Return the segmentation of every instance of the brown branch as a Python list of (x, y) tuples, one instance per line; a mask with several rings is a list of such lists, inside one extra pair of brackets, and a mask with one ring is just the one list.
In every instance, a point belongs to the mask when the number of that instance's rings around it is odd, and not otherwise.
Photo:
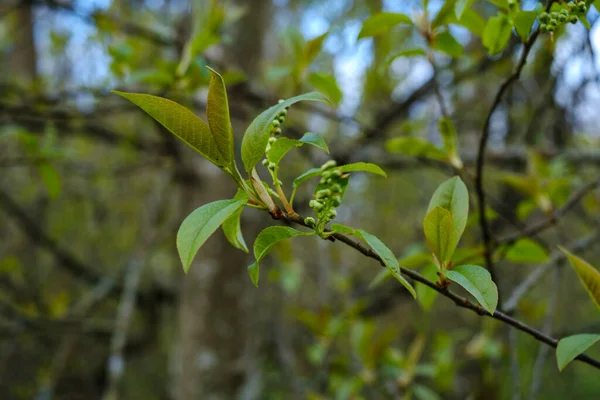
[[(408, 277), (418, 282), (427, 286), (453, 301), (457, 306), (471, 310), (479, 315), (491, 317), (524, 332), (533, 337), (537, 340), (550, 346), (556, 348), (558, 340), (498, 310), (491, 314), (480, 306), (446, 288), (441, 288), (434, 282), (428, 280), (415, 271), (401, 267), (401, 272)], [(335, 233), (328, 237), (331, 240), (337, 240), (353, 248), (365, 256), (377, 261), (383, 266), (385, 265), (381, 257), (370, 248), (347, 236), (339, 233)], [(281, 214), (278, 218), (289, 222), (308, 227), (301, 216), (294, 216)], [(576, 359), (582, 362), (600, 369), (600, 361), (581, 353)]]
[(528, 55), (540, 32), (538, 28), (531, 36), (525, 44), (519, 61), (514, 71), (502, 84), (497, 92), (486, 118), (479, 144), (477, 157), (475, 182), (479, 208), (479, 221), (481, 228), (485, 251), (484, 252), (485, 264), (491, 275), (493, 280), (496, 281), (496, 277), (492, 255), (492, 239), (489, 224), (485, 212), (486, 206), (485, 191), (483, 185), (483, 181), (484, 177), (483, 172), (487, 143), (489, 138), (491, 118), (511, 85), (518, 80), (527, 60)]

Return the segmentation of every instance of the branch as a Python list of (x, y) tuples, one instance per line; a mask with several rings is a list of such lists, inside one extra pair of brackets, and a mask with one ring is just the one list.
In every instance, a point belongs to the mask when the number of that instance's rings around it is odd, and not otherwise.
[[(431, 288), (454, 302), (459, 307), (468, 309), (480, 315), (493, 318), (524, 332), (533, 337), (537, 340), (550, 346), (556, 348), (558, 340), (498, 310), (491, 314), (483, 308), (464, 297), (460, 296), (446, 288), (441, 288), (434, 282), (428, 280), (415, 271), (401, 267), (401, 272), (408, 277)], [(328, 240), (337, 240), (356, 250), (367, 257), (376, 260), (383, 266), (385, 265), (381, 257), (370, 248), (367, 247), (347, 236), (339, 233), (333, 233)], [(302, 217), (297, 215), (293, 216), (280, 213), (272, 217), (292, 223), (307, 227)], [(600, 361), (586, 355), (582, 354), (575, 359), (600, 369)]]
[(550, 214), (547, 219), (540, 221), (521, 231), (505, 237), (498, 240), (496, 244), (499, 245), (507, 243), (510, 244), (524, 237), (531, 237), (556, 224), (558, 220), (574, 208), (582, 199), (586, 195), (600, 186), (600, 178), (597, 179), (587, 184), (569, 198), (563, 206), (557, 209)]
[(501, 85), (496, 95), (486, 118), (483, 129), (478, 148), (475, 183), (479, 207), (479, 221), (481, 228), (484, 245), (484, 255), (486, 266), (492, 276), (492, 280), (496, 281), (496, 276), (492, 256), (492, 251), (491, 234), (485, 211), (486, 207), (485, 193), (483, 185), (483, 171), (486, 149), (490, 131), (490, 124), (492, 116), (502, 100), (503, 97), (513, 83), (518, 80), (526, 62), (528, 55), (540, 32), (538, 28), (531, 36), (524, 46), (519, 62), (514, 71)]

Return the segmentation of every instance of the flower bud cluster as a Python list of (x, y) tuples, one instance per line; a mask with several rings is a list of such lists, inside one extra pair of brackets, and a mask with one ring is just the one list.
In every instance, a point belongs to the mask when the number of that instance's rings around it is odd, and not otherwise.
[(326, 224), (337, 217), (337, 213), (336, 208), (341, 205), (341, 198), (343, 193), (343, 187), (347, 184), (348, 174), (343, 174), (339, 169), (335, 168), (337, 164), (333, 159), (323, 164), (321, 168), (321, 179), (313, 198), (309, 203), (310, 206), (318, 217), (320, 230), (324, 229)]
[(559, 27), (567, 23), (575, 24), (578, 20), (578, 15), (585, 15), (587, 11), (587, 4), (583, 1), (578, 1), (574, 2), (563, 3), (561, 11), (545, 12), (539, 13), (540, 29), (541, 32), (554, 32)]
[[(270, 134), (271, 136), (268, 141), (265, 151), (267, 155), (271, 149), (272, 145), (277, 141), (277, 137), (281, 135), (282, 131), (281, 126), (285, 121), (288, 112), (289, 106), (288, 106), (279, 113), (273, 120), (271, 124), (271, 129)], [(276, 164), (268, 161), (268, 157), (262, 160), (262, 164), (266, 167), (272, 172), (276, 169)], [(279, 100), (279, 103), (281, 103), (285, 100)]]

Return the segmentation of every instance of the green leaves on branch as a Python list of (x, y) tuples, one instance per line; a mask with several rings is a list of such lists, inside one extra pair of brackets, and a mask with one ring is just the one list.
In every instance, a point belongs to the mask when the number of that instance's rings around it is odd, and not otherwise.
[[(248, 253), (248, 249), (242, 234), (240, 225), (241, 215), (243, 211), (243, 207), (240, 207), (223, 222), (222, 227), (224, 233), (228, 241), (236, 248)], [(239, 189), (236, 195), (233, 200), (241, 200), (248, 199), (248, 196), (243, 190)]]
[(473, 295), (480, 304), (485, 309), (492, 315), (496, 309), (498, 301), (498, 291), (494, 282), (492, 281), (490, 273), (482, 267), (474, 265), (463, 265), (453, 268), (452, 270), (445, 273), (448, 279), (460, 285), (472, 295)]
[(465, 229), (468, 217), (469, 201), (467, 188), (459, 177), (454, 177), (442, 183), (434, 193), (430, 202), (424, 222), (424, 227), (426, 239), (431, 251), (433, 252), (442, 268), (451, 258)]
[(309, 144), (321, 149), (329, 154), (329, 150), (322, 136), (315, 133), (308, 132), (299, 140), (292, 139), (284, 137), (277, 138), (277, 140), (273, 142), (267, 155), (268, 161), (273, 163), (278, 164), (288, 151), (295, 147), (301, 146), (304, 144)]
[(226, 148), (229, 142), (216, 143), (224, 139), (220, 136), (217, 136), (212, 133), (207, 124), (186, 108), (170, 100), (155, 96), (144, 94), (129, 93), (114, 91), (113, 92), (129, 100), (138, 106), (151, 116), (168, 130), (174, 134), (214, 164), (223, 169), (224, 168), (231, 165), (232, 161), (231, 156), (227, 153), (222, 153), (218, 148)]
[(416, 298), (416, 292), (412, 285), (401, 275), (401, 270), (398, 261), (391, 250), (377, 237), (360, 229), (356, 230), (347, 226), (339, 224), (333, 224), (332, 227), (334, 231), (357, 236), (366, 242), (369, 246), (381, 259), (393, 277), (394, 277), (409, 291), (414, 298)]
[(524, 238), (519, 240), (509, 248), (506, 254), (506, 259), (511, 262), (516, 263), (523, 263), (530, 264), (543, 263), (548, 261), (549, 257), (545, 249), (540, 244), (529, 238)]
[(364, 21), (360, 32), (357, 39), (376, 36), (388, 33), (394, 27), (400, 24), (412, 24), (412, 21), (410, 17), (404, 14), (389, 12), (381, 12), (374, 14)]
[(483, 34), (483, 39), (482, 37), (483, 44), (491, 55), (499, 53), (505, 48), (509, 41), (512, 33), (512, 26), (511, 21), (507, 15), (503, 14), (498, 15), (487, 20), (487, 22)]
[(245, 170), (250, 173), (263, 156), (268, 142), (273, 121), (284, 109), (300, 101), (320, 101), (333, 105), (330, 100), (323, 95), (317, 92), (312, 92), (291, 98), (267, 109), (254, 119), (245, 132), (242, 142), (242, 158)]
[(574, 255), (559, 245), (559, 249), (566, 255), (584, 287), (598, 308), (600, 308), (600, 272), (584, 260)]
[(314, 235), (314, 232), (303, 232), (290, 227), (282, 226), (271, 226), (260, 232), (254, 243), (254, 253), (256, 261), (248, 267), (248, 271), (254, 285), (258, 287), (259, 277), (259, 263), (269, 252), (274, 245), (280, 241), (297, 236), (307, 236)]
[(177, 249), (186, 274), (198, 250), (223, 222), (246, 204), (247, 199), (241, 200), (220, 200), (201, 206), (186, 217), (177, 234)]
[(439, 148), (430, 142), (416, 137), (401, 137), (389, 139), (386, 143), (386, 148), (389, 152), (402, 154), (415, 157), (424, 157), (437, 160), (444, 161), (449, 163), (458, 169), (462, 169), (463, 164), (458, 153), (458, 142), (456, 130), (450, 119), (446, 118), (442, 118), (439, 123), (439, 129), (443, 144), (443, 149)]
[(600, 334), (577, 334), (561, 339), (558, 344), (556, 350), (556, 359), (559, 370), (562, 371), (568, 364), (594, 344), (600, 340)]

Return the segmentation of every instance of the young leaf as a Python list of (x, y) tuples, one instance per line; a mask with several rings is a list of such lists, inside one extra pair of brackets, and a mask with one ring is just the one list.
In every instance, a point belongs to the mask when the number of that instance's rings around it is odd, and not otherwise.
[(594, 344), (600, 340), (600, 334), (577, 334), (561, 339), (558, 344), (556, 350), (556, 357), (559, 370), (562, 371), (568, 364)]
[(398, 153), (415, 157), (425, 157), (440, 160), (446, 160), (447, 158), (446, 154), (441, 150), (428, 141), (414, 137), (399, 137), (388, 140), (385, 145), (386, 146), (386, 150), (392, 153)]
[(547, 262), (548, 258), (548, 255), (545, 249), (538, 243), (531, 239), (525, 238), (519, 240), (513, 245), (510, 248), (506, 254), (506, 260), (516, 263), (525, 263), (530, 264)]
[(201, 154), (210, 161), (222, 169), (228, 166), (232, 163), (232, 158), (227, 154), (221, 153), (217, 144), (217, 140), (222, 140), (214, 137), (207, 124), (186, 108), (170, 100), (155, 96), (145, 94), (127, 93), (113, 90), (112, 92), (117, 94), (131, 101), (147, 113), (163, 126)]
[(320, 176), (321, 172), (320, 168), (313, 168), (308, 170), (296, 178), (294, 179), (293, 184), (292, 183), (293, 188), (297, 188), (300, 184), (309, 179)]
[(297, 236), (309, 236), (314, 234), (314, 231), (308, 232), (303, 232), (290, 227), (282, 226), (272, 226), (266, 228), (259, 233), (254, 243), (254, 253), (256, 261), (248, 267), (248, 271), (255, 286), (258, 286), (259, 276), (259, 263), (268, 253), (273, 246), (280, 241)]
[(388, 33), (393, 27), (399, 24), (411, 24), (412, 22), (409, 16), (403, 14), (388, 12), (381, 12), (374, 14), (364, 21), (360, 32), (358, 36), (359, 40), (366, 37), (376, 36)]
[(353, 235), (355, 234), (356, 230), (352, 228), (342, 224), (336, 223), (331, 224), (331, 229), (336, 232)]
[(356, 163), (348, 164), (337, 167), (342, 173), (357, 172), (361, 171), (376, 174), (385, 177), (387, 177), (386, 173), (378, 166), (376, 164), (361, 162)]
[(512, 27), (510, 21), (506, 15), (502, 14), (491, 18), (487, 21), (483, 35), (483, 44), (491, 55), (496, 54), (502, 51), (508, 43), (512, 32)]
[(523, 42), (527, 41), (529, 37), (533, 23), (537, 17), (537, 12), (533, 11), (520, 11), (516, 13), (514, 18), (514, 22), (517, 33), (521, 38)]
[(338, 104), (341, 102), (343, 94), (341, 90), (338, 85), (334, 76), (318, 73), (311, 73), (308, 77), (308, 82), (317, 90), (324, 93), (326, 95), (332, 100), (334, 104)]
[(492, 281), (490, 273), (482, 267), (474, 265), (463, 265), (454, 268), (446, 273), (447, 278), (461, 286), (474, 296), (484, 309), (485, 309), (492, 315), (496, 309), (498, 301), (498, 292), (496, 284)]
[(575, 270), (578, 276), (589, 295), (600, 309), (600, 272), (593, 267), (588, 263), (582, 259), (574, 255), (559, 245), (559, 248), (568, 258), (571, 264)]
[(458, 19), (460, 19), (465, 11), (465, 10), (469, 8), (474, 1), (475, 0), (457, 0), (455, 4), (455, 14)]
[(207, 103), (206, 113), (209, 127), (219, 151), (225, 158), (231, 166), (234, 159), (234, 142), (232, 129), (230, 119), (228, 102), (225, 84), (221, 75), (211, 68), (207, 67), (211, 74)]
[(447, 118), (442, 118), (439, 123), (439, 127), (442, 138), (443, 139), (444, 149), (447, 154), (449, 160), (452, 165), (459, 169), (463, 168), (463, 164), (458, 153), (457, 136), (456, 131), (453, 124), (451, 120)]
[(431, 47), (439, 51), (443, 52), (452, 57), (457, 58), (463, 54), (464, 48), (448, 31), (444, 31), (436, 36), (434, 40), (431, 45)]
[[(241, 215), (243, 211), (243, 207), (241, 207), (237, 210), (223, 222), (222, 229), (228, 241), (235, 247), (247, 253), (249, 252), (241, 231), (240, 223)], [(244, 191), (240, 189), (237, 193), (233, 200), (248, 200), (248, 195)]]
[(251, 172), (254, 167), (262, 158), (266, 148), (272, 123), (276, 116), (287, 107), (292, 105), (297, 102), (302, 101), (321, 101), (333, 106), (330, 100), (318, 92), (312, 92), (294, 97), (269, 108), (256, 117), (248, 127), (244, 135), (242, 142), (242, 158), (246, 172)]
[(300, 140), (296, 140), (284, 137), (280, 137), (277, 141), (272, 144), (270, 150), (267, 154), (268, 161), (273, 163), (278, 164), (288, 151), (294, 147), (299, 147), (306, 143), (319, 148), (329, 153), (329, 150), (322, 136), (308, 131)]
[(424, 220), (424, 232), (428, 246), (435, 255), (438, 260), (442, 263), (449, 261), (451, 259), (454, 249), (449, 249), (449, 242), (452, 230), (452, 218), (450, 212), (442, 207), (436, 206), (434, 209), (428, 212)]
[(447, 258), (439, 261), (446, 261), (450, 259), (456, 248), (465, 229), (468, 217), (469, 201), (468, 192), (466, 186), (459, 177), (453, 177), (440, 185), (434, 193), (430, 202), (427, 212), (428, 214), (436, 207), (440, 207), (449, 211), (451, 218), (451, 229), (448, 240), (447, 246), (444, 253)]
[(379, 239), (375, 236), (368, 233), (362, 230), (355, 230), (355, 235), (362, 238), (373, 250), (376, 253), (380, 256), (386, 266), (392, 274), (411, 294), (416, 299), (416, 292), (410, 283), (402, 276), (399, 264), (396, 258), (390, 249)]
[(225, 220), (239, 209), (243, 207), (247, 200), (219, 200), (202, 206), (197, 209), (187, 216), (181, 225), (177, 234), (177, 249), (185, 272), (187, 273), (195, 255), (199, 249), (210, 236)]

